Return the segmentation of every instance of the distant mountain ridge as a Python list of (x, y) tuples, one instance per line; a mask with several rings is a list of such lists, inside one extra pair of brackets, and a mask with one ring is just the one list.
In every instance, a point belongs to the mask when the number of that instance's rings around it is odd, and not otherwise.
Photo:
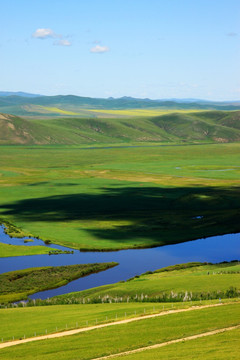
[(228, 104), (236, 103), (240, 103), (240, 100), (234, 100), (225, 101), (227, 100), (220, 101), (208, 100), (196, 98), (161, 98), (157, 99), (145, 98), (137, 98), (129, 96), (123, 96), (118, 98), (114, 97), (102, 98), (96, 98), (80, 96), (71, 94), (65, 95), (52, 95), (52, 96), (40, 94), (36, 94), (25, 92), (17, 91), (19, 92), (1, 91), (0, 92), (0, 97), (13, 96), (28, 97), (26, 98), (32, 97), (30, 98), (39, 97), (72, 97), (77, 97), (85, 99), (107, 100), (128, 100), (132, 101), (134, 100), (146, 102), (166, 102), (189, 103), (193, 103), (191, 102), (200, 103), (219, 103), (217, 104), (225, 103), (223, 104), (230, 103)]
[(29, 93), (23, 92), (12, 92), (4, 91), (0, 91), (0, 97), (11, 96), (12, 96), (30, 97), (30, 98), (42, 96), (44, 95), (36, 94)]
[[(121, 98), (98, 98), (84, 97), (72, 95), (40, 96), (42, 95), (27, 94), (28, 96), (17, 95), (13, 93), (8, 95), (7, 96), (5, 91), (5, 96), (0, 96), (0, 112), (5, 113), (22, 116), (55, 116), (59, 116), (58, 112), (60, 111), (60, 115), (63, 113), (68, 116), (80, 115), (80, 112), (84, 110), (117, 110), (140, 109), (152, 109), (191, 110), (240, 110), (240, 102), (232, 101), (218, 102), (202, 100), (188, 99), (165, 99), (161, 100), (143, 99), (139, 99), (125, 96)], [(57, 111), (52, 111), (57, 108)]]

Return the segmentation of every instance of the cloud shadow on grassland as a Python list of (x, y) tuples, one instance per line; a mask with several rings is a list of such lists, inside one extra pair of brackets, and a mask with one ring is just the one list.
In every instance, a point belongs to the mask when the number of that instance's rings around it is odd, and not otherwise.
[[(158, 242), (160, 238), (170, 243), (201, 237), (222, 234), (229, 232), (240, 232), (239, 216), (240, 192), (240, 187), (225, 188), (209, 187), (187, 187), (171, 188), (149, 187), (123, 187), (119, 188), (101, 188), (97, 194), (78, 193), (21, 200), (17, 202), (0, 205), (0, 215), (10, 215), (21, 221), (28, 222), (40, 221), (45, 222), (61, 222), (90, 220), (99, 221), (108, 220), (114, 222), (111, 228), (94, 227), (86, 229), (100, 239), (110, 239), (114, 241), (128, 241), (135, 238), (147, 238)], [(128, 225), (120, 225), (119, 221), (126, 221)]]

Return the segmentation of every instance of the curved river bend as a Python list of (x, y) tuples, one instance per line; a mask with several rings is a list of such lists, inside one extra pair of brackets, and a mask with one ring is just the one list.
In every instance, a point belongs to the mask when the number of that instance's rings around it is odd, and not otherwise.
[[(129, 250), (123, 250), (115, 252), (81, 252), (75, 250), (73, 254), (51, 255), (38, 255), (0, 258), (0, 273), (33, 267), (50, 266), (58, 266), (85, 263), (108, 262), (116, 261), (119, 265), (111, 269), (79, 279), (73, 281), (62, 287), (33, 294), (31, 298), (38, 298), (45, 299), (53, 296), (86, 289), (97, 286), (104, 285), (124, 280), (148, 271), (152, 271), (166, 266), (196, 261), (205, 262), (219, 262), (240, 259), (240, 234), (229, 234), (227, 235), (217, 236), (176, 244), (147, 249)], [(1, 226), (0, 233), (0, 241), (5, 243), (32, 246), (45, 244), (40, 240), (34, 239), (33, 243), (24, 244), (24, 239), (14, 239), (5, 234)], [(47, 247), (57, 248), (63, 250), (73, 250), (53, 244)]]

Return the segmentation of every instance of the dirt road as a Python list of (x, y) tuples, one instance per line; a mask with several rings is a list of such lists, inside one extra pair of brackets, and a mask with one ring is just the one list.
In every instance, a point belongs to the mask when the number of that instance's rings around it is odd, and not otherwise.
[(127, 319), (103, 324), (81, 328), (70, 330), (55, 333), (51, 334), (33, 337), (19, 340), (15, 340), (3, 343), (0, 344), (0, 349), (20, 344), (28, 343), (29, 342), (56, 338), (73, 335), (83, 332), (89, 331), (106, 327), (111, 326), (126, 324), (134, 321), (138, 321), (151, 318), (168, 315), (178, 313), (197, 310), (213, 307), (222, 306), (226, 304), (211, 304), (213, 305), (193, 306), (191, 308), (181, 309), (175, 310), (163, 311), (157, 314), (145, 315), (137, 317)]

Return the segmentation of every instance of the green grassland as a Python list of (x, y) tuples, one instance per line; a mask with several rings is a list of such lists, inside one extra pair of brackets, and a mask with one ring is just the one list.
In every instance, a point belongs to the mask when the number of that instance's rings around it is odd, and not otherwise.
[(182, 313), (178, 313), (149, 319), (145, 319), (126, 324), (112, 326), (94, 330), (76, 335), (63, 337), (60, 339), (49, 339), (45, 341), (40, 341), (19, 345), (12, 348), (1, 349), (1, 355), (4, 360), (11, 359), (23, 359), (28, 360), (33, 359), (50, 360), (58, 358), (60, 360), (80, 359), (83, 360), (91, 359), (106, 355), (134, 349), (188, 336), (222, 328), (239, 325), (239, 315), (240, 305), (237, 303), (211, 308), (201, 309)]
[(74, 265), (51, 267), (32, 268), (0, 274), (0, 303), (5, 303), (17, 301), (27, 298), (28, 295), (41, 291), (59, 287), (65, 285), (71, 281), (90, 274), (106, 270), (117, 265), (117, 263), (111, 262), (113, 263), (88, 264)]
[[(58, 331), (66, 329), (66, 323), (68, 328), (82, 327), (99, 324), (142, 315), (156, 313), (161, 311), (172, 310), (193, 306), (234, 302), (239, 294), (240, 264), (235, 262), (210, 265), (205, 265), (201, 263), (191, 263), (172, 266), (139, 276), (128, 281), (54, 297), (46, 300), (36, 300), (25, 303), (20, 303), (17, 308), (0, 309), (0, 314), (3, 321), (0, 325), (0, 333), (4, 334), (5, 340), (13, 336), (20, 337), (24, 334), (29, 337), (35, 332), (42, 334), (48, 328), (48, 333), (55, 332), (57, 327)], [(57, 286), (59, 282), (71, 280), (87, 271), (94, 271), (96, 266), (102, 270), (115, 264), (98, 264), (90, 265), (35, 269), (30, 269), (1, 275), (2, 291), (7, 289), (9, 296), (16, 297), (17, 291), (27, 289), (29, 293), (37, 286), (43, 286), (43, 277), (49, 278), (45, 286), (51, 286), (53, 278)], [(184, 292), (185, 298), (175, 297), (178, 292)], [(166, 295), (173, 294), (173, 298), (161, 297), (162, 293)], [(193, 294), (201, 294), (198, 299), (194, 298)], [(225, 291), (228, 296), (222, 296)]]
[[(165, 107), (141, 108), (137, 106), (124, 107), (103, 107), (101, 102), (91, 107), (86, 104), (79, 109), (79, 99), (65, 98), (66, 104), (54, 102), (46, 97), (39, 103), (35, 99), (25, 103), (13, 104), (9, 98), (0, 101), (1, 110), (22, 116), (0, 115), (1, 134), (0, 181), (0, 223), (5, 224), (7, 233), (15, 237), (32, 236), (77, 249), (88, 250), (112, 250), (149, 247), (176, 243), (214, 235), (240, 232), (239, 218), (240, 188), (239, 183), (240, 111), (211, 111), (193, 108), (174, 109), (174, 113)], [(0, 309), (0, 336), (6, 340), (43, 334), (71, 328), (82, 327), (170, 309), (183, 308), (199, 304), (219, 303), (218, 297), (223, 298), (223, 306), (169, 315), (91, 331), (77, 335), (22, 345), (0, 351), (1, 359), (84, 360), (239, 324), (239, 304), (234, 302), (239, 293), (239, 263), (225, 264), (191, 264), (162, 269), (153, 273), (146, 273), (128, 281), (57, 297), (38, 304), (52, 306), (35, 306), (29, 307)], [(90, 273), (103, 270), (116, 264), (92, 264), (69, 267), (29, 269), (0, 275), (1, 285), (0, 302), (10, 302), (25, 298), (32, 293), (63, 285), (72, 280)], [(205, 348), (207, 353), (206, 359), (222, 359), (231, 345), (231, 358), (236, 359), (236, 330), (228, 333), (189, 342), (130, 356), (139, 359), (149, 355), (149, 359), (165, 356), (172, 359), (176, 350), (183, 358), (190, 358), (194, 343), (201, 347), (198, 358), (203, 358)], [(36, 251), (36, 247), (0, 245), (1, 256), (16, 256), (16, 252), (27, 255), (29, 251)], [(216, 337), (221, 342), (216, 351)], [(86, 304), (86, 302), (101, 302), (101, 304)], [(115, 299), (123, 303), (113, 303)], [(50, 305), (56, 303), (69, 305)]]
[(144, 359), (152, 360), (161, 359), (176, 360), (176, 358), (179, 360), (185, 359), (192, 360), (227, 360), (225, 359), (238, 360), (239, 358), (239, 345), (240, 329), (229, 331), (204, 338), (197, 339), (176, 344), (169, 345), (160, 349), (147, 350), (137, 354), (127, 355), (120, 358), (126, 360), (146, 360)]
[[(87, 304), (81, 305), (75, 304), (43, 306), (37, 306), (38, 302), (36, 300), (36, 306), (27, 307), (7, 308), (0, 309), (1, 322), (0, 323), (0, 339), (7, 341), (13, 338), (18, 339), (24, 336), (29, 337), (33, 337), (35, 333), (38, 335), (44, 335), (47, 329), (48, 334), (66, 330), (66, 324), (68, 329), (82, 328), (126, 319), (152, 314), (156, 314), (165, 311), (169, 310), (186, 309), (192, 306), (191, 302), (178, 303), (174, 304), (158, 303), (154, 304), (150, 303), (117, 303)], [(194, 302), (194, 305), (208, 305), (209, 301)], [(214, 304), (213, 300), (211, 303)]]
[[(82, 117), (77, 114), (74, 117), (75, 112), (66, 111), (52, 107), (49, 111), (59, 111), (60, 118), (51, 118), (45, 119), (42, 117), (29, 119), (6, 114), (0, 114), (0, 144), (46, 144), (67, 144), (71, 145), (123, 143), (127, 144), (131, 142), (144, 143), (150, 142), (177, 143), (222, 143), (240, 141), (240, 130), (239, 125), (240, 111), (222, 111), (176, 110), (174, 113), (169, 110), (151, 110), (147, 109), (139, 111), (129, 110), (90, 110)], [(69, 113), (73, 116), (61, 118)], [(58, 114), (53, 113), (54, 117)]]
[(84, 148), (77, 146), (2, 146), (0, 162), (0, 212), (1, 222), (6, 224), (9, 235), (18, 236), (33, 236), (78, 249), (96, 249), (101, 250), (148, 247), (180, 242), (224, 233), (240, 232), (239, 217), (240, 190), (239, 185), (240, 172), (239, 159), (240, 144), (228, 144), (160, 146), (93, 148)]
[(27, 255), (48, 254), (54, 252), (55, 254), (59, 254), (64, 253), (60, 250), (58, 250), (53, 248), (49, 249), (43, 246), (30, 246), (16, 245), (12, 245), (1, 243), (0, 244), (0, 257), (1, 257), (22, 256)]
[(158, 301), (174, 302), (207, 299), (213, 299), (235, 297), (240, 295), (240, 262), (230, 262), (232, 263), (212, 264), (191, 263), (172, 266), (158, 270), (153, 273), (149, 272), (126, 281), (119, 282), (114, 284), (106, 285), (91, 289), (58, 296), (50, 300), (54, 303), (83, 302), (120, 302), (124, 301), (143, 302), (160, 302)]

